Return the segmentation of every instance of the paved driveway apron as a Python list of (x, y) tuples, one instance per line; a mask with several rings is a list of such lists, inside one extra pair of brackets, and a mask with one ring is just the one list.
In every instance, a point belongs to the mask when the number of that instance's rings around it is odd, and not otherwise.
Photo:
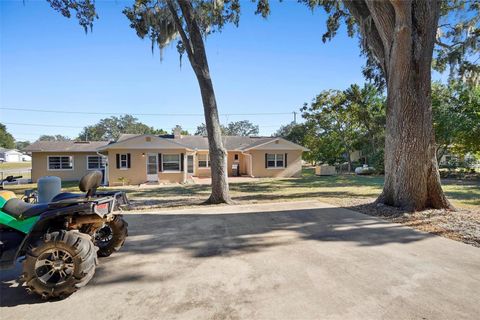
[(480, 250), (468, 245), (417, 231), (355, 212), (313, 201), (231, 206), (216, 206), (146, 213), (131, 213), (125, 216), (130, 225), (130, 235), (123, 250), (108, 258), (102, 259), (95, 276), (89, 285), (63, 301), (45, 302), (26, 295), (13, 279), (18, 275), (20, 269), (1, 273), (1, 319), (290, 319), (477, 319), (480, 312)]

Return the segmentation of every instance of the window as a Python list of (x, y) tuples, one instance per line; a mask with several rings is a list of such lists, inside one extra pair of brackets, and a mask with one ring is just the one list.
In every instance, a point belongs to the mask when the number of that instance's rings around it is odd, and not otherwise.
[(267, 168), (283, 168), (284, 166), (284, 155), (282, 154), (267, 154)]
[(73, 157), (71, 156), (49, 156), (48, 159), (48, 169), (51, 170), (73, 170)]
[(164, 154), (162, 157), (162, 163), (163, 171), (180, 171), (180, 154)]
[(126, 154), (120, 154), (120, 169), (128, 169), (128, 155)]
[(209, 154), (198, 154), (198, 164), (199, 168), (206, 168), (210, 167), (210, 159)]
[(106, 158), (101, 156), (87, 156), (87, 168), (88, 170), (101, 169), (105, 168), (106, 160)]

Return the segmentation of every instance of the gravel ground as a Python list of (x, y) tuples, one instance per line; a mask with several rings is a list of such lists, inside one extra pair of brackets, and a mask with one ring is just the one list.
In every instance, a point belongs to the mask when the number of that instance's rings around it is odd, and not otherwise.
[(357, 199), (354, 204), (347, 205), (342, 204), (343, 207), (348, 207), (349, 209), (358, 211), (368, 215), (377, 216), (390, 221), (403, 224), (425, 232), (431, 233), (478, 247), (480, 247), (480, 211), (474, 210), (457, 209), (456, 211), (434, 209), (415, 212), (406, 212), (393, 207), (373, 203), (374, 198), (370, 200), (362, 199)]
[[(426, 210), (412, 213), (403, 211), (401, 209), (374, 203), (375, 198), (358, 198), (336, 197), (330, 197), (328, 198), (317, 198), (317, 200), (341, 207), (360, 212), (368, 215), (380, 217), (389, 221), (403, 224), (424, 232), (432, 233), (438, 235), (478, 247), (480, 247), (480, 210), (470, 210), (458, 208), (456, 211), (442, 210)], [(155, 207), (162, 208), (182, 208), (196, 206), (201, 206), (204, 199), (191, 196), (182, 199), (156, 200), (133, 201), (132, 210), (150, 210)], [(260, 200), (238, 201), (237, 199), (236, 204), (245, 204), (266, 203), (272, 201), (266, 200)]]

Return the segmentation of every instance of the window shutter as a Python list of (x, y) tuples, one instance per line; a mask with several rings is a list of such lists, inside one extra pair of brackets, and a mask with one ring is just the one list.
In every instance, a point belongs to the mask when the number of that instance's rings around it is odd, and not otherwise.
[(180, 158), (181, 164), (181, 170), (183, 173), (184, 169), (184, 153), (181, 153), (181, 160)]
[(268, 168), (268, 155), (269, 154), (265, 153), (265, 168)]
[(160, 153), (158, 153), (158, 171), (161, 172), (163, 171), (162, 164), (162, 154)]
[(116, 156), (116, 168), (119, 169), (120, 167), (120, 154), (117, 153)]
[(285, 153), (284, 160), (284, 166), (286, 169), (287, 166), (288, 161), (287, 163), (287, 157), (288, 153)]
[(127, 153), (127, 168), (131, 168), (131, 154), (129, 153)]

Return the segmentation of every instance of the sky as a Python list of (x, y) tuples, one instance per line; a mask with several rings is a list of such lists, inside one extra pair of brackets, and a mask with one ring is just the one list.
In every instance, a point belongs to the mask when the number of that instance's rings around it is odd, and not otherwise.
[[(142, 115), (137, 117), (142, 123), (169, 131), (177, 124), (192, 133), (204, 120), (200, 93), (197, 81), (186, 56), (181, 67), (175, 44), (164, 49), (162, 62), (158, 50), (152, 54), (150, 41), (138, 37), (121, 11), (134, 0), (96, 1), (99, 19), (95, 21), (93, 32), (86, 34), (75, 18), (68, 19), (53, 10), (45, 0), (6, 1), (0, 0), (0, 122), (4, 123), (16, 139), (33, 141), (43, 134), (60, 134), (75, 138), (83, 128), (113, 114), (150, 113), (171, 115)], [(294, 1), (272, 2), (271, 14), (266, 20), (254, 14), (255, 9), (249, 0), (242, 1), (242, 12), (239, 28), (229, 24), (222, 32), (209, 36), (206, 41), (207, 54), (222, 123), (241, 120), (249, 120), (260, 127), (260, 135), (271, 135), (282, 125), (290, 123), (293, 119), (293, 113), (323, 90), (332, 89), (344, 89), (354, 83), (364, 83), (360, 68), (364, 63), (356, 38), (349, 38), (343, 28), (333, 41), (323, 44), (321, 37), (325, 30), (326, 14), (321, 10), (312, 11)], [(1, 108), (92, 112), (101, 114), (69, 114), (11, 110)], [(270, 115), (258, 115), (258, 113), (277, 113)]]

